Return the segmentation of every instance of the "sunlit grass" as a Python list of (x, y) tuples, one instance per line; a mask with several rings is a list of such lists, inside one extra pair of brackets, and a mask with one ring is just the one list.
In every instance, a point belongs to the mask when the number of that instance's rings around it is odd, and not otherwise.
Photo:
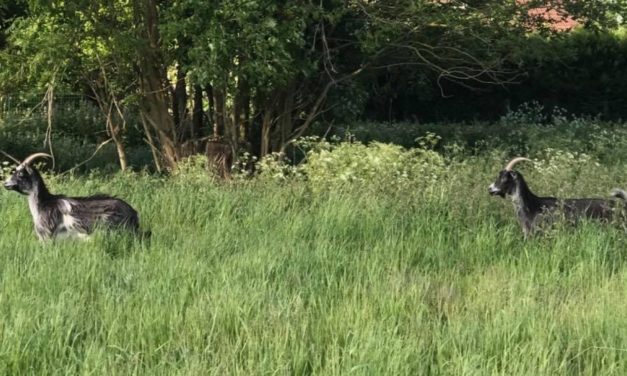
[[(557, 229), (545, 236), (524, 242), (509, 202), (487, 196), (486, 188), (500, 167), (473, 160), (453, 168), (448, 178), (429, 196), (417, 190), (381, 192), (364, 189), (312, 190), (303, 182), (218, 184), (208, 179), (159, 179), (143, 175), (52, 179), (52, 190), (79, 195), (103, 191), (125, 198), (139, 210), (143, 226), (153, 232), (149, 243), (119, 235), (96, 234), (90, 241), (37, 242), (25, 199), (12, 192), (0, 192), (0, 374), (148, 374), (153, 375), (300, 374), (384, 374), (388, 375), (459, 374), (617, 374), (627, 374), (627, 237), (620, 229), (587, 223), (576, 229)], [(544, 177), (528, 169), (529, 183), (538, 193), (579, 192), (601, 195), (620, 183), (622, 165), (586, 170), (570, 187), (557, 184), (562, 176)]]

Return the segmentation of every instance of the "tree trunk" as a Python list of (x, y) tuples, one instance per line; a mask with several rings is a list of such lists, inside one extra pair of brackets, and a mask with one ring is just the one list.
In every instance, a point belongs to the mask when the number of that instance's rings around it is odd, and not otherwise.
[(96, 85), (91, 85), (92, 95), (102, 113), (106, 118), (106, 131), (115, 145), (121, 170), (124, 171), (128, 168), (128, 161), (122, 137), (120, 135), (125, 128), (125, 119), (123, 114), (113, 93), (108, 92), (109, 88), (107, 84), (106, 76), (103, 69), (103, 78), (105, 79), (104, 94), (99, 90)]
[[(114, 102), (109, 105), (109, 110), (107, 114), (107, 124), (108, 132), (116, 147), (117, 152), (121, 170), (123, 171), (127, 170), (128, 166), (128, 162), (124, 144), (122, 138), (120, 137), (120, 133), (124, 126), (117, 125), (115, 124), (119, 124), (113, 111)], [(119, 120), (124, 123), (124, 117)]]
[(159, 156), (159, 153), (155, 145), (148, 122), (144, 115), (140, 113), (140, 116), (145, 135), (146, 135), (146, 141), (150, 147), (153, 158), (153, 162), (158, 173), (162, 173), (162, 168)]
[(210, 84), (206, 86), (205, 90), (207, 97), (208, 101), (208, 105), (207, 116), (210, 121), (209, 128), (212, 131), (210, 132), (215, 139), (217, 137), (216, 126), (217, 122), (215, 113), (216, 113), (215, 109), (214, 100), (214, 92), (213, 88)]
[(262, 121), (261, 132), (261, 136), (260, 159), (271, 152), (270, 138), (272, 127), (274, 114), (271, 108), (267, 108), (263, 116)]
[(252, 127), (253, 126), (251, 116), (251, 97), (250, 92), (247, 92), (246, 99), (244, 105), (244, 120), (243, 120), (246, 126), (244, 131), (243, 134), (243, 138), (248, 141), (251, 137)]
[(179, 159), (177, 134), (174, 122), (169, 110), (168, 90), (167, 79), (160, 48), (160, 38), (158, 28), (158, 12), (156, 0), (135, 0), (140, 36), (145, 42), (139, 53), (138, 65), (142, 102), (141, 112), (149, 126), (153, 129), (157, 135), (167, 167), (171, 169), (175, 167)]
[(214, 97), (214, 114), (215, 118), (214, 133), (214, 138), (218, 139), (225, 136), (226, 120), (226, 102), (225, 95), (224, 91), (215, 89), (211, 91), (213, 91)]
[(285, 144), (288, 140), (293, 130), (293, 118), (294, 96), (292, 92), (287, 92), (283, 100), (282, 112), (279, 119), (280, 145)]
[(236, 156), (238, 152), (238, 136), (239, 136), (237, 120), (234, 115), (233, 118), (226, 116), (224, 118), (225, 122), (224, 135), (227, 142), (230, 145), (233, 155)]
[(237, 155), (238, 143), (238, 135), (237, 120), (234, 116), (234, 110), (231, 117), (227, 112), (228, 110), (226, 102), (226, 92), (221, 89), (218, 90), (214, 89), (216, 120), (217, 133), (216, 131), (216, 139), (221, 139), (231, 147), (232, 155)]
[(289, 132), (291, 132), (292, 120), (291, 116), (292, 110), (290, 106), (293, 105), (293, 94), (288, 89), (284, 89), (277, 95), (276, 104), (276, 113), (275, 126), (271, 136), (271, 149), (274, 151), (279, 150), (289, 136)]
[(128, 161), (124, 145), (121, 139), (118, 137), (119, 127), (111, 125), (111, 135), (114, 142), (115, 143), (119, 161), (121, 170), (123, 171), (127, 170), (128, 166)]
[(238, 144), (241, 139), (246, 139), (247, 129), (246, 117), (247, 111), (247, 107), (249, 104), (249, 92), (247, 84), (240, 78), (238, 81), (238, 86), (236, 95), (234, 99), (233, 113), (234, 133), (234, 142)]
[(194, 104), (192, 118), (191, 136), (192, 140), (202, 137), (203, 121), (203, 97), (202, 88), (199, 86), (194, 86)]
[(179, 142), (183, 142), (191, 138), (191, 129), (186, 128), (188, 111), (187, 110), (187, 100), (188, 100), (185, 75), (180, 66), (177, 66), (176, 81), (172, 93), (172, 111), (174, 124), (180, 139)]

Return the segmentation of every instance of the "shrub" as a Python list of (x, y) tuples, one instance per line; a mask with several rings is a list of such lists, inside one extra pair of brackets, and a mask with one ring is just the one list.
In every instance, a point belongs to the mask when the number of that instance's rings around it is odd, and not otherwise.
[(177, 165), (176, 169), (171, 173), (175, 181), (185, 183), (183, 184), (194, 183), (199, 183), (204, 184), (209, 182), (215, 176), (211, 176), (208, 167), (208, 160), (206, 156), (201, 154), (193, 155), (183, 159)]
[(434, 151), (421, 148), (407, 149), (397, 145), (374, 142), (368, 145), (360, 143), (349, 143), (345, 142), (326, 148), (309, 152), (306, 162), (302, 168), (310, 183), (314, 189), (339, 188), (349, 186), (402, 189), (408, 186), (425, 188), (435, 185), (446, 169), (444, 159), (441, 155)]
[(292, 165), (288, 159), (283, 155), (279, 153), (270, 153), (259, 160), (257, 164), (257, 177), (262, 180), (268, 180), (276, 182), (281, 182), (290, 179), (298, 179), (303, 177), (303, 169), (301, 165)]

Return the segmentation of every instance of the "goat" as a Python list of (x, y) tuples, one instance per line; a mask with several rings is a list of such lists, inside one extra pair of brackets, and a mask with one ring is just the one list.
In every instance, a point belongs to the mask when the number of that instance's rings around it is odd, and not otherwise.
[(28, 196), (29, 206), (38, 238), (42, 241), (59, 237), (73, 237), (86, 238), (98, 225), (108, 229), (123, 228), (136, 234), (139, 230), (139, 222), (138, 213), (127, 203), (120, 199), (104, 195), (97, 195), (86, 197), (67, 197), (63, 195), (56, 195), (49, 192), (39, 172), (30, 164), (39, 157), (52, 157), (44, 153), (36, 153), (29, 156), (17, 166), (14, 172), (4, 183), (5, 188)]
[[(539, 197), (532, 193), (524, 179), (522, 173), (512, 170), (515, 164), (521, 161), (530, 161), (528, 158), (518, 157), (510, 161), (502, 171), (500, 171), (496, 181), (489, 186), (489, 194), (503, 197), (510, 196), (514, 204), (517, 216), (523, 231), (524, 237), (527, 238), (535, 232), (542, 223), (550, 222), (560, 214), (569, 222), (576, 223), (578, 219), (583, 218), (597, 219), (606, 222), (620, 217), (620, 206), (616, 200), (593, 198), (560, 199), (553, 197)], [(613, 197), (627, 201), (627, 192), (616, 188), (612, 193)]]

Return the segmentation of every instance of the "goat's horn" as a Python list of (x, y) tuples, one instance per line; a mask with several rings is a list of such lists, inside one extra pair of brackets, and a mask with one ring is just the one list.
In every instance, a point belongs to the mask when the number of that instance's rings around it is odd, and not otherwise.
[(52, 158), (52, 156), (46, 153), (36, 153), (29, 156), (24, 160), (22, 161), (21, 166), (25, 166), (28, 165), (34, 160), (40, 157), (43, 157)]
[(504, 169), (506, 171), (511, 171), (515, 164), (521, 161), (528, 161), (533, 162), (533, 161), (527, 158), (523, 157), (518, 157), (516, 158), (515, 158), (508, 163)]

